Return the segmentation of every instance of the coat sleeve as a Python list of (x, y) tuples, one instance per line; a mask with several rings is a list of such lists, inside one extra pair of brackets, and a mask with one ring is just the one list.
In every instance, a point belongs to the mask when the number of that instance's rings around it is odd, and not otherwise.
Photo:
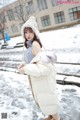
[(24, 70), (27, 75), (36, 76), (36, 77), (48, 75), (50, 73), (50, 69), (49, 66), (46, 66), (42, 64), (27, 64), (24, 68)]

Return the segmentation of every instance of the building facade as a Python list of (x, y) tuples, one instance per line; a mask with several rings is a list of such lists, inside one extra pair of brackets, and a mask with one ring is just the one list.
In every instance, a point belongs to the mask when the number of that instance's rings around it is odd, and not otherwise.
[[(39, 29), (41, 32), (44, 31), (59, 29), (74, 25), (80, 23), (80, 0), (48, 0), (17, 0), (17, 1), (4, 7), (0, 9), (0, 25), (5, 26), (4, 29), (4, 33), (6, 33), (6, 32), (12, 37), (17, 36), (21, 34), (21, 27), (24, 22), (32, 15), (34, 15), (37, 19)], [(2, 40), (1, 28), (0, 26), (0, 40), (1, 38)], [(3, 19), (4, 17), (4, 21)]]

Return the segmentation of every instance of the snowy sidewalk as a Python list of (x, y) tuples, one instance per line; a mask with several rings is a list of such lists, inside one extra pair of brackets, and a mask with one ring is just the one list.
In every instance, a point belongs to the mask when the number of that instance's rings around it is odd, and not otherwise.
[[(3, 113), (7, 113), (7, 119), (5, 120), (43, 120), (43, 115), (41, 111), (37, 107), (33, 99), (30, 89), (29, 83), (26, 75), (17, 74), (12, 72), (8, 72), (0, 71), (0, 117), (2, 116)], [(62, 119), (63, 120), (80, 120), (80, 88), (76, 86), (67, 85), (63, 86), (64, 85), (58, 85), (57, 83), (57, 89), (59, 101), (59, 112)], [(2, 120), (1, 117), (0, 119), (1, 120)]]

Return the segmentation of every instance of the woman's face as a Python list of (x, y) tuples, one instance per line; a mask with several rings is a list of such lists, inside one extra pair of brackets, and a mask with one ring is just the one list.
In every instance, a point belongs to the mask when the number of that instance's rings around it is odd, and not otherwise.
[(33, 40), (34, 36), (34, 33), (32, 29), (30, 28), (26, 28), (24, 31), (24, 35), (27, 40)]

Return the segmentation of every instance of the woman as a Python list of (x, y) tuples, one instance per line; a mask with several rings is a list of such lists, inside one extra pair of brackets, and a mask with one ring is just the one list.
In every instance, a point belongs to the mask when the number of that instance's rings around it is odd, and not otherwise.
[(41, 49), (42, 45), (39, 39), (39, 33), (38, 29), (36, 29), (37, 24), (33, 24), (33, 22), (36, 23), (36, 20), (35, 22), (34, 17), (32, 17), (27, 21), (28, 22), (24, 24), (22, 28), (23, 33), (23, 37), (25, 38), (24, 44), (25, 42), (25, 47), (28, 48), (25, 55), (24, 56), (26, 55), (25, 60), (27, 64), (25, 65), (19, 66), (18, 69), (20, 73), (24, 73), (28, 75), (29, 77), (30, 84), (33, 96), (35, 100), (35, 101), (40, 108), (46, 117), (47, 114), (47, 117), (43, 119), (46, 120), (59, 120), (58, 111), (57, 97), (56, 90), (56, 72), (54, 64), (55, 60), (56, 62), (56, 57), (54, 53), (50, 51), (46, 51), (41, 52)]
[(35, 17), (31, 16), (33, 17), (29, 17), (31, 18), (25, 23), (23, 25), (21, 30), (22, 36), (24, 40), (24, 45), (26, 49), (23, 51), (24, 61), (25, 62), (22, 62), (19, 66), (19, 68), (23, 67), (25, 64), (26, 62), (27, 64), (31, 62), (31, 61), (34, 57), (35, 55), (36, 57), (37, 53), (39, 53), (41, 51), (42, 45), (40, 41), (39, 33), (37, 23), (35, 19)]

